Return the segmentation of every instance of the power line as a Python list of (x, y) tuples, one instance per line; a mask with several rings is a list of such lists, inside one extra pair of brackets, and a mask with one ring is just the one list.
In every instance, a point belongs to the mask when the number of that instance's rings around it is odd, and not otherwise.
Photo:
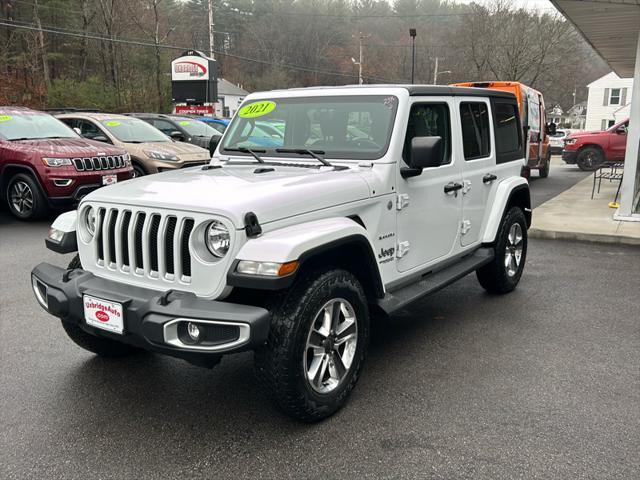
[[(118, 43), (135, 46), (150, 47), (184, 51), (191, 49), (188, 47), (163, 44), (157, 44), (150, 42), (118, 38), (111, 38), (88, 32), (84, 33), (79, 33), (59, 28), (46, 27), (40, 28), (32, 24), (19, 24), (15, 22), (0, 21), (0, 26), (10, 27), (32, 31), (41, 31), (47, 33), (78, 38), (83, 38), (107, 42)], [(279, 67), (282, 68), (326, 75), (350, 78), (356, 78), (356, 74), (351, 74), (326, 70), (286, 63), (271, 62), (266, 60), (262, 60), (215, 50), (215, 54), (243, 61)], [(372, 76), (366, 76), (368, 79), (383, 82), (392, 83), (390, 80)]]

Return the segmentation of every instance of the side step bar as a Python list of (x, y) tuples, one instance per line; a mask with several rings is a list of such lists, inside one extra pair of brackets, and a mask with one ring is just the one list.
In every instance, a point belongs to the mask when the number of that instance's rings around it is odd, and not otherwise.
[(431, 294), (447, 286), (492, 261), (494, 257), (494, 248), (484, 247), (479, 249), (455, 263), (446, 267), (441, 270), (427, 273), (419, 280), (406, 286), (385, 295), (385, 297), (377, 301), (378, 306), (389, 315), (422, 298)]

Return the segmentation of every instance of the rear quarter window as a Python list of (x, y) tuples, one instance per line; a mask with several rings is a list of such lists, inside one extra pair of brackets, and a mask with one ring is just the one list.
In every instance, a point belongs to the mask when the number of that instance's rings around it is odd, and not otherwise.
[(496, 163), (502, 163), (524, 159), (522, 136), (522, 130), (519, 111), (515, 99), (513, 102), (506, 99), (492, 99), (492, 106), (494, 121), (494, 125), (496, 152)]

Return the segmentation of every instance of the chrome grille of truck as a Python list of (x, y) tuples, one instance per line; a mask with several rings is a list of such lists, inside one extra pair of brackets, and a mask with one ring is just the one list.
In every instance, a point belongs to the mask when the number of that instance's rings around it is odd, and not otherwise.
[(117, 155), (115, 156), (104, 156), (94, 157), (74, 158), (72, 159), (74, 167), (78, 171), (90, 171), (122, 168), (126, 166), (125, 155)]
[(151, 213), (123, 208), (99, 208), (97, 229), (94, 242), (97, 264), (110, 270), (153, 279), (161, 279), (165, 281), (179, 281), (183, 283), (191, 283), (191, 254), (189, 248), (189, 240), (195, 225), (194, 219), (170, 214)]

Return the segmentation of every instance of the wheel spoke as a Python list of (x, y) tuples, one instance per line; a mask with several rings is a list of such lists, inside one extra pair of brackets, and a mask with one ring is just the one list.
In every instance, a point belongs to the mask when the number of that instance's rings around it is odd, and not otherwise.
[(510, 271), (510, 272), (512, 275), (516, 272), (518, 267), (517, 263), (515, 259), (515, 255), (511, 255), (511, 259), (509, 267)]
[(332, 377), (339, 381), (344, 377), (347, 372), (347, 367), (343, 363), (342, 359), (339, 354), (334, 354), (331, 361), (329, 364), (330, 373)]
[(316, 330), (312, 330), (307, 344), (313, 347), (322, 347), (324, 341), (327, 337), (327, 336)]
[(312, 381), (317, 388), (321, 388), (323, 385), (323, 381), (328, 367), (329, 361), (328, 355), (324, 354), (320, 362), (320, 367), (314, 376)]
[(342, 302), (338, 301), (335, 301), (331, 307), (331, 330), (335, 332), (337, 329), (338, 325), (340, 321), (340, 316), (342, 308)]
[(512, 255), (510, 252), (507, 252), (505, 255), (505, 268), (509, 268), (510, 262), (511, 264), (511, 259)]
[(358, 336), (355, 332), (355, 323), (350, 326), (349, 331), (343, 331), (342, 335), (338, 336), (335, 341), (334, 345), (338, 346), (350, 340), (354, 339)]
[(319, 329), (317, 329), (318, 333), (319, 333), (326, 338), (330, 334), (331, 328), (331, 309), (326, 307), (325, 307), (321, 313), (322, 317), (322, 323)]

